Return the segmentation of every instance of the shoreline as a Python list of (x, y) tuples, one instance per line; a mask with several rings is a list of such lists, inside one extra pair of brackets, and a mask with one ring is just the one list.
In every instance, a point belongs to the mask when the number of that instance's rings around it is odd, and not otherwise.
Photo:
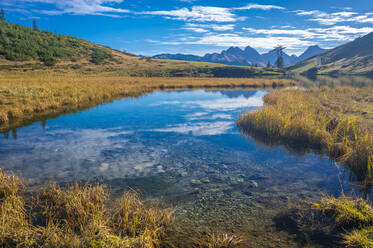
[(123, 77), (55, 77), (15, 78), (4, 78), (0, 79), (0, 105), (2, 108), (0, 111), (0, 132), (4, 133), (12, 129), (39, 121), (42, 121), (51, 116), (55, 117), (65, 113), (72, 113), (123, 98), (130, 97), (139, 97), (145, 94), (158, 90), (194, 89), (211, 88), (227, 89), (232, 88), (272, 88), (299, 85), (297, 81), (285, 79), (247, 78), (149, 78)]

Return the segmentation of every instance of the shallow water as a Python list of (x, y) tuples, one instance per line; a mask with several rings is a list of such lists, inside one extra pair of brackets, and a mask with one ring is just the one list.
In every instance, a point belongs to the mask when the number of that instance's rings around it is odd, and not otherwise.
[[(6, 170), (13, 171), (25, 178), (28, 184), (35, 187), (55, 181), (61, 184), (70, 183), (76, 180), (95, 180), (108, 184), (113, 192), (118, 194), (128, 187), (139, 189), (149, 199), (157, 199), (170, 205), (177, 206), (175, 215), (186, 229), (193, 230), (208, 227), (243, 234), (249, 247), (303, 247), (288, 230), (278, 223), (278, 216), (292, 204), (302, 200), (318, 200), (322, 193), (339, 195), (342, 189), (350, 194), (356, 189), (348, 184), (348, 172), (336, 166), (328, 159), (315, 154), (297, 155), (281, 147), (267, 147), (260, 143), (239, 133), (234, 122), (240, 113), (259, 108), (263, 105), (262, 97), (268, 92), (264, 90), (239, 90), (202, 90), (155, 92), (137, 99), (124, 99), (96, 107), (80, 113), (65, 115), (58, 118), (17, 129), (11, 136), (0, 137), (0, 166)], [(310, 246), (318, 246), (316, 239)]]

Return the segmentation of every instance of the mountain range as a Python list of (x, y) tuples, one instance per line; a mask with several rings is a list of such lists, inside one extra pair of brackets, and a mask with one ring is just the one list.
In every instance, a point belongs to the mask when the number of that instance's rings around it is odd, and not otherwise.
[(373, 74), (373, 32), (364, 36), (325, 52), (316, 56), (311, 57), (295, 65), (288, 68), (288, 70), (298, 73), (302, 73), (308, 71), (312, 71), (321, 74)]
[[(209, 53), (202, 56), (193, 55), (185, 54), (159, 54), (152, 57), (158, 59), (163, 59), (184, 60), (191, 61), (210, 62), (231, 65), (249, 66), (252, 65), (266, 66), (269, 61), (271, 65), (274, 65), (277, 59), (277, 52), (274, 50), (261, 54), (256, 50), (248, 45), (246, 48), (242, 49), (238, 47), (232, 47), (219, 53)], [(316, 55), (326, 52), (327, 50), (315, 45), (307, 48), (304, 53), (299, 56), (293, 55), (289, 55), (284, 52), (283, 54), (284, 64), (287, 65), (293, 65), (297, 63), (305, 60)]]
[(103, 75), (155, 77), (257, 77), (265, 75), (278, 76), (284, 73), (276, 68), (258, 68), (233, 66), (214, 63), (197, 62), (174, 60), (164, 60), (140, 57), (123, 51), (116, 50), (106, 46), (98, 45), (85, 40), (70, 36), (55, 34), (51, 32), (24, 26), (13, 23), (0, 20), (0, 72), (26, 72), (28, 71), (44, 73), (51, 71), (64, 74), (69, 73), (75, 73), (87, 75)]

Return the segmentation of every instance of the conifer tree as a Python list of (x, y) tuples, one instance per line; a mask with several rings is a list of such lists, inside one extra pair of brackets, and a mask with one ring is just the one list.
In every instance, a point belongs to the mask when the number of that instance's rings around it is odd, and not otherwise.
[(36, 32), (37, 31), (39, 30), (37, 24), (36, 20), (34, 18), (33, 23), (33, 28)]
[(278, 46), (273, 49), (277, 52), (277, 56), (276, 65), (278, 68), (283, 68), (284, 66), (283, 51), (286, 48), (282, 46)]
[(4, 11), (5, 10), (1, 9), (0, 14), (0, 19), (1, 21), (5, 21), (5, 18)]

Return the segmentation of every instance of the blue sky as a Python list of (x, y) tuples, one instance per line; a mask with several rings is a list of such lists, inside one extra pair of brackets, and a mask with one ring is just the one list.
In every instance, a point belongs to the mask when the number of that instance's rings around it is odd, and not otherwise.
[(32, 20), (36, 18), (40, 29), (49, 30), (56, 33), (76, 36), (100, 44), (138, 54), (151, 55), (162, 53), (184, 53), (201, 55), (210, 52), (220, 51), (231, 46), (245, 47), (249, 45), (255, 48), (260, 52), (265, 52), (277, 45), (283, 45), (287, 47), (286, 52), (290, 54), (300, 54), (307, 46), (317, 44), (324, 48), (331, 48), (373, 31), (373, 9), (372, 0), (259, 0), (255, 1), (217, 0), (143, 0), (139, 1), (131, 0), (0, 0), (0, 7), (4, 8), (7, 21), (13, 22), (28, 26), (32, 26)]

